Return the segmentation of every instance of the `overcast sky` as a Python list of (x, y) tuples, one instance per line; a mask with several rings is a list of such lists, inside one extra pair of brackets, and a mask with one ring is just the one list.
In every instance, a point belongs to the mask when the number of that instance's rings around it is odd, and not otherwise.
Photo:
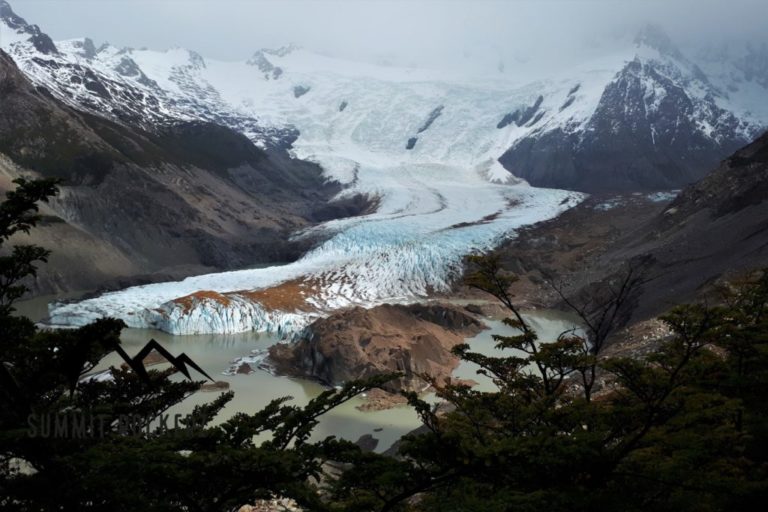
[(729, 33), (764, 39), (768, 22), (768, 0), (540, 0), (534, 1), (388, 0), (334, 0), (9, 0), (15, 11), (29, 22), (37, 24), (55, 40), (88, 36), (98, 44), (107, 41), (117, 46), (147, 47), (158, 49), (180, 46), (195, 50), (207, 57), (232, 60), (246, 58), (261, 47), (275, 47), (292, 42), (319, 52), (362, 59), (377, 58), (402, 63), (452, 59), (458, 56), (470, 58), (482, 48), (491, 48), (508, 58), (529, 53), (536, 48), (546, 48), (554, 52), (567, 51), (573, 41), (581, 42), (604, 33), (628, 31), (646, 20), (663, 25), (674, 39), (707, 39)]

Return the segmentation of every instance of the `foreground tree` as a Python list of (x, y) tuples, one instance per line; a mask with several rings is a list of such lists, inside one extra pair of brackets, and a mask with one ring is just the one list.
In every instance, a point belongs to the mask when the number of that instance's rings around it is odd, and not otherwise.
[(632, 267), (598, 306), (579, 313), (587, 326), (581, 334), (571, 330), (552, 342), (542, 342), (521, 313), (508, 290), (515, 278), (502, 272), (495, 257), (475, 257), (467, 283), (497, 297), (512, 314), (505, 322), (520, 333), (514, 336), (495, 336), (497, 347), (511, 351), (507, 357), (492, 357), (473, 352), (469, 346), (458, 346), (455, 353), (479, 366), (479, 372), (492, 378), (496, 391), (484, 392), (462, 385), (431, 382), (451, 412), (441, 413), (414, 395), (408, 396), (423, 418), (424, 432), (405, 437), (399, 449), (399, 459), (385, 462), (364, 455), (358, 464), (375, 470), (346, 472), (335, 487), (336, 498), (355, 510), (481, 511), (600, 510), (620, 511), (661, 510), (762, 510), (768, 496), (765, 391), (768, 385), (768, 274), (764, 273), (733, 290), (729, 301), (720, 307), (682, 306), (661, 317), (674, 333), (646, 358), (607, 358), (600, 352), (609, 334), (604, 321), (626, 304), (634, 286), (645, 282)]
[[(2, 246), (16, 233), (29, 231), (39, 221), (37, 204), (55, 194), (55, 182), (16, 180), (17, 187), (0, 206), (0, 301), (0, 507), (4, 510), (201, 510), (230, 510), (262, 498), (277, 496), (291, 498), (308, 509), (325, 510), (330, 506), (321, 499), (316, 487), (325, 477), (326, 461), (360, 452), (356, 445), (330, 438), (318, 443), (309, 443), (311, 433), (322, 414), (366, 390), (388, 380), (390, 376), (346, 384), (343, 389), (326, 391), (303, 408), (286, 404), (288, 399), (278, 399), (255, 415), (238, 414), (221, 425), (211, 427), (211, 421), (233, 395), (227, 392), (206, 405), (198, 407), (181, 424), (157, 429), (159, 416), (200, 388), (201, 382), (171, 380), (174, 371), (135, 371), (130, 368), (115, 368), (103, 379), (82, 379), (108, 354), (120, 349), (121, 320), (105, 319), (75, 330), (39, 330), (29, 319), (13, 315), (13, 305), (27, 290), (24, 281), (35, 275), (35, 265), (45, 261), (49, 252), (34, 246), (17, 246), (8, 251)], [(258, 445), (253, 439), (257, 436), (266, 440)]]

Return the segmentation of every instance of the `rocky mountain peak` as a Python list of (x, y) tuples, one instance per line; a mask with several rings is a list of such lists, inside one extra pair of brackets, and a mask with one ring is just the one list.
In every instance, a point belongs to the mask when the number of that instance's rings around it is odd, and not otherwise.
[(37, 25), (29, 24), (22, 18), (15, 13), (8, 2), (4, 0), (0, 0), (0, 20), (11, 29), (16, 31), (17, 34), (26, 34), (30, 36), (28, 40), (40, 52), (44, 54), (57, 54), (58, 50), (50, 37), (41, 31)]
[(81, 40), (73, 41), (72, 43), (72, 47), (78, 49), (78, 55), (88, 60), (92, 59), (97, 55), (98, 51), (92, 39), (86, 37)]
[(300, 49), (300, 46), (294, 43), (290, 43), (275, 49), (264, 48), (259, 51), (263, 52), (263, 53), (279, 57), (284, 57), (297, 50)]
[(190, 64), (196, 69), (202, 69), (206, 68), (206, 64), (204, 58), (198, 53), (192, 50), (188, 50), (190, 60)]
[(277, 79), (282, 75), (283, 71), (281, 67), (275, 65), (269, 60), (265, 54), (266, 53), (271, 50), (262, 49), (255, 52), (251, 58), (245, 62), (247, 65), (254, 66), (264, 73), (264, 79)]
[[(588, 192), (626, 190), (656, 190), (678, 188), (698, 179), (726, 154), (745, 144), (761, 126), (746, 121), (720, 105), (719, 100), (724, 95), (709, 80), (700, 68), (683, 56), (660, 29), (649, 25), (636, 38), (638, 51), (603, 89), (595, 108), (579, 137), (570, 137), (557, 130), (537, 134), (532, 141), (524, 140), (508, 150), (498, 161), (533, 185), (571, 188)], [(649, 53), (641, 48), (655, 50)], [(511, 116), (506, 124), (514, 120)]]
[(26, 27), (28, 25), (25, 20), (14, 13), (9, 3), (4, 0), (0, 0), (0, 18), (11, 28), (17, 29)]

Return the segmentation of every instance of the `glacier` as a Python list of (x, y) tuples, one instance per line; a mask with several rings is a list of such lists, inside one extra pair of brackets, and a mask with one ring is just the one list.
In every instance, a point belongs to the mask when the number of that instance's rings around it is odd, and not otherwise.
[[(272, 331), (287, 335), (299, 332), (312, 320), (340, 308), (358, 305), (367, 307), (387, 302), (408, 302), (449, 290), (453, 280), (460, 275), (463, 257), (468, 253), (489, 250), (519, 227), (549, 218), (578, 203), (583, 197), (580, 193), (534, 188), (522, 183), (512, 185), (492, 183), (475, 169), (433, 164), (411, 164), (385, 168), (360, 166), (355, 190), (377, 190), (381, 198), (379, 209), (374, 213), (360, 217), (330, 221), (296, 236), (305, 236), (314, 231), (326, 232), (331, 237), (296, 262), (285, 265), (196, 276), (177, 282), (159, 283), (134, 287), (75, 303), (51, 305), (50, 325), (82, 325), (105, 315), (120, 318), (130, 327), (159, 329), (174, 334), (231, 333), (253, 330)], [(267, 290), (296, 279), (311, 283), (302, 310), (276, 310), (264, 307), (248, 295), (254, 290)], [(216, 293), (196, 296), (201, 291)]]
[[(90, 65), (115, 81), (120, 79), (163, 99), (156, 117), (205, 118), (202, 112), (231, 111), (233, 118), (258, 120), (259, 130), (249, 131), (249, 125), (237, 126), (258, 145), (265, 144), (263, 127), (289, 127), (299, 132), (291, 148), (294, 156), (319, 163), (329, 179), (347, 185), (341, 195), (362, 193), (377, 198), (377, 211), (364, 216), (326, 222), (294, 236), (319, 236), (325, 241), (293, 264), (196, 276), (179, 281), (138, 286), (74, 303), (55, 303), (50, 306), (49, 326), (77, 326), (105, 316), (120, 318), (130, 327), (159, 329), (174, 334), (231, 333), (253, 330), (298, 333), (312, 320), (340, 308), (412, 301), (448, 290), (461, 272), (463, 258), (469, 253), (489, 250), (520, 227), (553, 217), (583, 199), (580, 193), (533, 188), (498, 165), (497, 157), (526, 127), (497, 130), (499, 103), (512, 110), (531, 102), (544, 87), (553, 91), (573, 89), (574, 79), (509, 87), (509, 81), (466, 83), (431, 71), (381, 67), (340, 61), (295, 48), (263, 54), (258, 66), (245, 63), (212, 61), (181, 48), (163, 52), (102, 48), (89, 59)], [(254, 299), (254, 292), (278, 290), (287, 283), (297, 283), (306, 290), (296, 301), (300, 306), (273, 307)], [(61, 59), (85, 59), (78, 52), (83, 42), (57, 42)], [(115, 76), (117, 69), (135, 68), (124, 65), (127, 57), (137, 66), (128, 78)], [(263, 72), (265, 59), (282, 72)], [(406, 140), (418, 134), (418, 143), (408, 151)], [(597, 82), (605, 80), (609, 70), (594, 75)], [(304, 95), (293, 94), (297, 85), (308, 91)]]
[[(179, 281), (133, 287), (74, 303), (55, 303), (50, 306), (50, 325), (81, 325), (104, 316), (120, 317), (131, 327), (152, 327), (174, 334), (229, 333), (256, 330), (296, 333), (317, 317), (347, 306), (413, 301), (448, 289), (461, 272), (464, 255), (490, 249), (523, 226), (551, 218), (584, 199), (581, 193), (531, 187), (500, 165), (497, 158), (517, 142), (555, 130), (581, 137), (606, 90), (629, 61), (655, 62), (668, 79), (687, 90), (702, 132), (712, 132), (711, 104), (738, 115), (745, 138), (768, 123), (768, 111), (758, 89), (749, 94), (725, 94), (733, 74), (713, 60), (713, 84), (701, 79), (698, 66), (652, 46), (618, 43), (559, 73), (542, 75), (522, 64), (501, 75), (455, 76), (446, 71), (377, 65), (334, 58), (295, 47), (259, 51), (246, 61), (211, 60), (182, 47), (162, 51), (96, 46), (87, 38), (55, 42), (56, 51), (43, 54), (29, 40), (28, 33), (0, 22), (4, 37), (0, 43), (32, 81), (73, 106), (97, 113), (112, 112), (120, 122), (138, 122), (149, 129), (182, 121), (214, 121), (243, 132), (259, 147), (283, 143), (289, 133), (293, 156), (319, 163), (328, 178), (347, 186), (340, 195), (362, 193), (378, 199), (377, 211), (360, 217), (329, 221), (294, 236), (317, 236), (324, 241), (293, 264), (196, 276)], [(506, 116), (535, 106), (536, 116), (523, 122), (502, 123)], [(664, 94), (647, 83), (646, 108), (651, 113)], [(103, 89), (101, 95), (87, 88), (87, 80), (97, 80)]]

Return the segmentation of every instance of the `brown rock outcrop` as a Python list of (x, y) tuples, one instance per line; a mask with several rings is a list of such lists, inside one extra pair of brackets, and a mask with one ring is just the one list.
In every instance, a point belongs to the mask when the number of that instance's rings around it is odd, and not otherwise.
[(428, 374), (440, 380), (447, 378), (460, 362), (451, 352), (451, 348), (481, 331), (485, 326), (464, 309), (449, 305), (435, 304), (383, 305), (368, 309), (360, 307), (339, 312), (311, 324), (308, 335), (293, 344), (279, 344), (270, 348), (270, 359), (279, 373), (313, 378), (329, 385), (337, 385), (347, 381), (384, 373), (401, 372), (403, 376), (385, 386), (390, 391), (408, 390), (419, 391), (426, 387), (426, 382), (420, 378), (420, 374)]
[(231, 388), (229, 382), (223, 381), (216, 381), (214, 382), (207, 382), (201, 385), (200, 391), (207, 392), (225, 391)]

